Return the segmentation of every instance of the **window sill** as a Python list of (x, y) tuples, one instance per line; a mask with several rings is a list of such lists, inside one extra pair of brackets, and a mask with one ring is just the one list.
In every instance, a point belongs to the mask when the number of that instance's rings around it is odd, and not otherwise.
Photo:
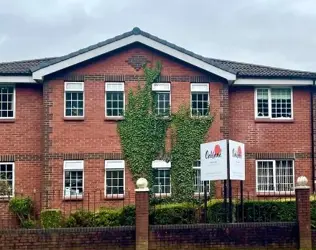
[(171, 117), (169, 116), (157, 116), (158, 121), (159, 119), (162, 120), (171, 121)]
[(14, 123), (15, 122), (15, 118), (3, 118), (5, 119), (0, 119), (0, 123)]
[(123, 200), (125, 198), (124, 195), (105, 195), (105, 200)]
[(78, 196), (80, 195), (76, 196), (64, 196), (63, 199), (65, 201), (79, 201), (83, 200), (83, 196), (82, 195)]
[(259, 197), (277, 197), (275, 196), (281, 197), (279, 196), (284, 197), (290, 197), (295, 196), (295, 191), (290, 191), (286, 192), (258, 192), (255, 194)]
[(84, 117), (64, 117), (64, 120), (67, 121), (82, 121), (86, 118)]
[(10, 197), (6, 196), (0, 196), (0, 203), (3, 203), (1, 202), (6, 203), (10, 201), (10, 199), (11, 199), (15, 196), (8, 196)]
[(255, 123), (294, 123), (294, 119), (278, 119), (262, 118), (255, 118)]
[(123, 117), (105, 117), (105, 119), (103, 120), (108, 121), (120, 121), (126, 119)]
[(154, 193), (154, 197), (156, 198), (169, 197), (171, 196), (171, 193)]

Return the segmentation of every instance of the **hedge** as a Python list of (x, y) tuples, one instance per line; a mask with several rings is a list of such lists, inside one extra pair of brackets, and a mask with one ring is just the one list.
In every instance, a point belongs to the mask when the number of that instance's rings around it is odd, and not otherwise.
[[(70, 227), (85, 227), (108, 226), (116, 226), (135, 225), (135, 206), (128, 206), (118, 209), (114, 209), (102, 208), (96, 213), (80, 210), (72, 214), (63, 220), (58, 215), (55, 219), (56, 213), (51, 220), (55, 221), (48, 224), (41, 222), (44, 227), (59, 227), (58, 220), (63, 226)], [(296, 220), (296, 205), (295, 201), (246, 201), (244, 204), (244, 222), (290, 222)], [(202, 222), (203, 206), (193, 203), (168, 203), (151, 206), (149, 216), (150, 224), (155, 225), (178, 224), (192, 224)], [(207, 223), (225, 223), (227, 214), (222, 200), (208, 202), (207, 219)], [(241, 222), (242, 213), (240, 204), (233, 202), (233, 216), (234, 222)], [(316, 228), (316, 201), (311, 201), (312, 227)]]

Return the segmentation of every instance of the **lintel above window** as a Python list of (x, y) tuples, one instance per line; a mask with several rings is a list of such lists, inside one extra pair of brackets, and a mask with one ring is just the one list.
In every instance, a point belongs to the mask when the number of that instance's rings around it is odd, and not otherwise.
[(170, 83), (153, 83), (152, 86), (152, 91), (170, 91)]

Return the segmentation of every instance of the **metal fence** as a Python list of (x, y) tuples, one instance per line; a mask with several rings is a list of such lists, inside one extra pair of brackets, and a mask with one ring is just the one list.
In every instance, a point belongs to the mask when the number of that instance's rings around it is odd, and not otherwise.
[[(187, 224), (206, 223), (249, 222), (291, 222), (296, 221), (296, 205), (294, 192), (269, 192), (257, 194), (258, 193), (245, 192), (241, 195), (239, 190), (236, 187), (233, 191), (233, 197), (230, 204), (229, 199), (224, 199), (224, 192), (212, 193), (208, 192), (205, 199), (204, 194), (200, 193), (194, 195), (185, 200), (180, 197), (173, 197), (162, 193), (158, 194), (151, 192), (150, 199), (150, 224), (154, 225), (163, 224)], [(28, 197), (32, 200), (33, 207), (31, 211), (30, 217), (39, 223), (41, 211), (47, 207), (56, 209), (60, 209), (64, 218), (68, 217), (73, 213), (81, 210), (90, 212), (92, 214), (98, 214), (103, 208), (114, 209), (121, 209), (128, 206), (133, 208), (129, 212), (129, 220), (133, 220), (134, 213), (135, 195), (134, 191), (126, 191), (122, 194), (106, 195), (104, 190), (85, 191), (83, 195), (76, 194), (66, 197), (61, 189), (48, 192), (34, 192), (29, 194), (25, 193), (15, 193), (14, 197)], [(0, 202), (0, 228), (15, 228), (20, 226), (16, 217), (9, 209), (9, 206), (11, 197), (1, 197)], [(311, 196), (311, 207), (313, 211), (316, 211), (316, 196)], [(312, 220), (316, 223), (316, 212), (312, 212)], [(133, 224), (130, 221), (128, 225)]]

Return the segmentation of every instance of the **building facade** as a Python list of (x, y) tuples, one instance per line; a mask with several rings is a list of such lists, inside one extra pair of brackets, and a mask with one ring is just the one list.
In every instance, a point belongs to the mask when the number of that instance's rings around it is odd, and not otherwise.
[[(91, 198), (97, 206), (113, 206), (134, 201), (134, 182), (129, 168), (124, 158), (117, 128), (118, 123), (123, 119), (128, 92), (137, 88), (139, 82), (143, 81), (142, 64), (151, 65), (158, 61), (162, 63), (162, 70), (159, 82), (154, 84), (152, 90), (155, 94), (158, 105), (155, 110), (159, 114), (177, 111), (182, 104), (190, 104), (192, 116), (204, 116), (209, 111), (216, 116), (207, 136), (207, 141), (214, 141), (228, 138), (245, 143), (246, 151), (246, 179), (244, 183), (244, 191), (250, 196), (285, 195), (292, 195), (295, 179), (303, 174), (314, 183), (314, 157), (315, 100), (313, 87), (316, 73), (295, 71), (207, 58), (198, 55), (135, 28), (131, 31), (119, 36), (62, 57), (16, 62), (0, 63), (0, 131), (1, 135), (0, 156), (0, 177), (9, 183), (12, 195), (22, 193), (26, 195), (40, 195), (37, 205), (40, 209), (44, 207), (67, 209), (72, 206), (86, 206)], [(152, 165), (155, 177), (154, 190), (165, 195), (172, 193), (170, 170), (172, 162), (154, 161)], [(200, 180), (200, 166), (198, 161), (191, 163), (196, 176), (192, 182), (197, 194), (203, 190)], [(8, 206), (4, 201), (1, 206)]]

